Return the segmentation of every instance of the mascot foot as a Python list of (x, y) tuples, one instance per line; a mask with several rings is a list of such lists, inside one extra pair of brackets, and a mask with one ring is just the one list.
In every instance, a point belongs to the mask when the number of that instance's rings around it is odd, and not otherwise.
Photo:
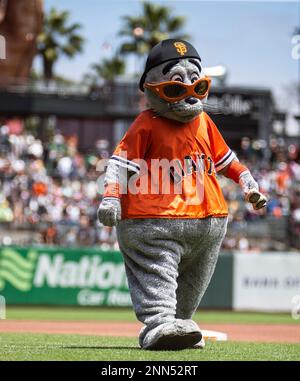
[(162, 324), (156, 327), (147, 333), (143, 340), (141, 347), (148, 350), (179, 350), (193, 347), (202, 340), (202, 335), (196, 323), (191, 320), (185, 320), (177, 319), (172, 322)]
[(200, 341), (193, 346), (193, 348), (198, 349), (204, 349), (205, 345), (205, 341), (203, 337), (202, 337)]
[(152, 345), (143, 349), (154, 350), (180, 350), (193, 347), (198, 341), (201, 336), (201, 333), (197, 332), (191, 332), (183, 335), (171, 334), (162, 336), (157, 339), (155, 343), (152, 343)]

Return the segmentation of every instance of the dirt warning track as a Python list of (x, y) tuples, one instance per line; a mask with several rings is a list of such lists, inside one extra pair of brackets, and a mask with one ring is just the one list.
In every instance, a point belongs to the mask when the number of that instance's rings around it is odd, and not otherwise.
[[(20, 320), (2, 320), (0, 323), (0, 333), (8, 332), (13, 333), (34, 333), (57, 334), (77, 334), (82, 335), (111, 336), (137, 337), (142, 326), (140, 323), (126, 322), (103, 322), (81, 321), (42, 321)], [(234, 341), (254, 342), (277, 343), (300, 343), (300, 325), (290, 324), (207, 324), (201, 329), (219, 331), (227, 333), (229, 341)]]

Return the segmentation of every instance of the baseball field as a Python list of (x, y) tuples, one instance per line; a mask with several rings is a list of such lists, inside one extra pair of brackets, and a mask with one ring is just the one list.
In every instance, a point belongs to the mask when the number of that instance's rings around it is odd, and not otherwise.
[(137, 322), (133, 312), (129, 309), (77, 308), (8, 307), (6, 320), (0, 320), (0, 342), (1, 346), (0, 361), (11, 360), (92, 360), (99, 361), (128, 360), (170, 360), (174, 361), (231, 360), (300, 360), (300, 320), (292, 319), (291, 314), (242, 313), (226, 311), (198, 311), (194, 318), (202, 329), (219, 331), (227, 333), (228, 341), (219, 341), (207, 340), (205, 349), (191, 349), (180, 351), (144, 351), (139, 348), (137, 339), (141, 324)]

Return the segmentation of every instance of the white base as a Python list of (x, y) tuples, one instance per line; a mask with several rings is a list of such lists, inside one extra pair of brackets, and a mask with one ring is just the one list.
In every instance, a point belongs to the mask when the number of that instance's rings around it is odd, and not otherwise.
[(206, 330), (201, 330), (201, 332), (203, 336), (204, 340), (221, 341), (227, 341), (228, 339), (228, 337), (226, 333), (216, 331)]

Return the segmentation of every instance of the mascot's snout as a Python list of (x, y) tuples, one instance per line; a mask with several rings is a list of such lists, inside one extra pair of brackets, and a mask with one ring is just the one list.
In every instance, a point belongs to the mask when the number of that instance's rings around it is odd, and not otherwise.
[(185, 99), (185, 102), (191, 105), (195, 104), (199, 101), (198, 100), (197, 98), (189, 97)]

